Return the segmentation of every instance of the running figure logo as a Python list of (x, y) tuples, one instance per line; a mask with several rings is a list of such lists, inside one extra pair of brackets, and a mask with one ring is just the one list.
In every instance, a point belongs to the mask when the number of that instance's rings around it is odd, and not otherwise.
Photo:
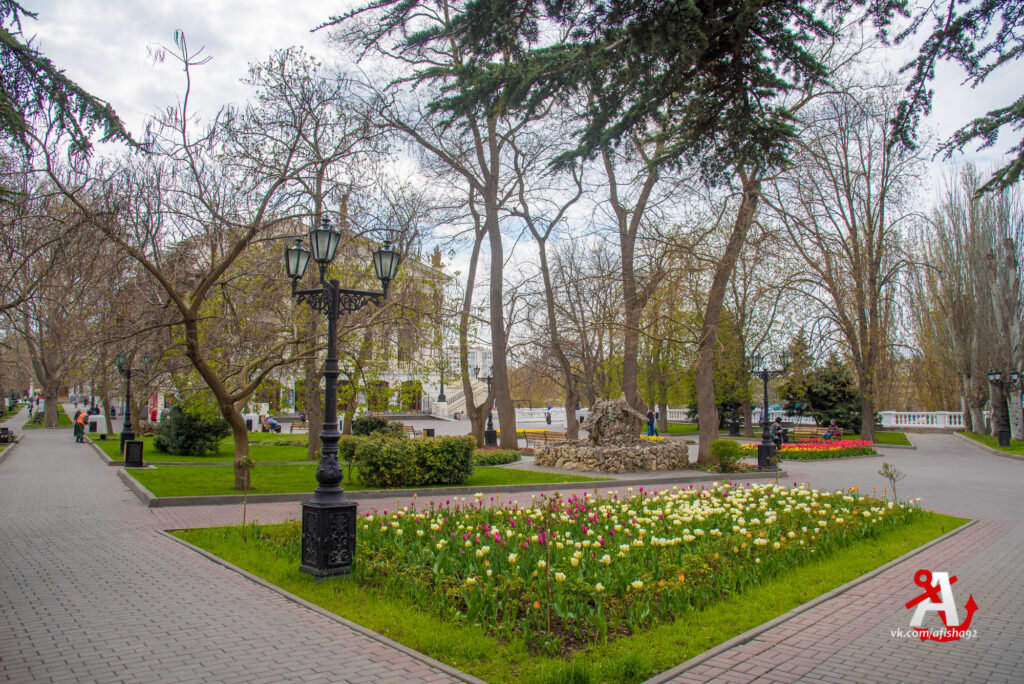
[[(914, 581), (925, 592), (904, 605), (908, 609), (916, 607), (910, 622), (910, 627), (916, 630), (918, 635), (922, 641), (932, 640), (939, 642), (946, 642), (959, 640), (969, 631), (972, 618), (978, 607), (971, 594), (965, 606), (967, 617), (962, 623), (954, 600), (951, 585), (957, 582), (957, 577), (945, 572), (933, 572), (923, 569), (915, 572)], [(945, 629), (931, 631), (921, 628), (926, 614), (931, 611), (938, 612)]]

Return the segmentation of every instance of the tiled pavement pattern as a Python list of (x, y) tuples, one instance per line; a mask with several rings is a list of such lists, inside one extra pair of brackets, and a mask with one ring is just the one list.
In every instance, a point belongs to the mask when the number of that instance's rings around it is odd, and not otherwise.
[[(885, 459), (908, 474), (899, 487), (900, 495), (920, 496), (927, 507), (980, 520), (974, 526), (838, 596), (767, 630), (751, 641), (725, 651), (665, 681), (680, 682), (1005, 682), (1024, 682), (1024, 499), (1019, 492), (1024, 481), (1024, 462), (992, 455), (951, 436), (912, 435), (918, 451), (885, 450), (883, 459), (861, 459), (821, 464), (785, 464), (793, 478), (831, 489), (856, 484), (865, 489), (888, 486), (875, 472)], [(913, 573), (921, 568), (955, 574), (959, 581), (952, 586), (961, 619), (966, 617), (963, 607), (972, 593), (979, 607), (971, 626), (978, 631), (975, 639), (943, 643), (892, 637), (893, 630), (908, 630), (911, 613), (903, 604), (922, 592), (913, 582)], [(933, 612), (924, 625), (938, 625)]]
[[(442, 681), (450, 675), (401, 651), (286, 600), (155, 534), (153, 530), (239, 522), (240, 505), (144, 509), (92, 452), (71, 444), (69, 431), (34, 432), (0, 468), (0, 657), (0, 679), (19, 681)], [(887, 682), (1024, 681), (1024, 498), (1020, 494), (1024, 462), (994, 456), (949, 436), (914, 436), (918, 451), (887, 449), (882, 457), (818, 463), (785, 463), (791, 479), (827, 489), (858, 485), (865, 491), (887, 485), (876, 472), (885, 459), (908, 474), (900, 486), (901, 496), (920, 496), (928, 508), (981, 520), (971, 528), (844, 593), (684, 671), (665, 673), (667, 681), (766, 682)], [(891, 638), (891, 630), (908, 627), (910, 613), (902, 604), (920, 593), (911, 576), (922, 567), (957, 574), (954, 592), (959, 607), (972, 592), (980, 608), (975, 617), (976, 640), (943, 644)], [(269, 522), (297, 516), (297, 503), (250, 504), (248, 516)], [(361, 501), (361, 510), (395, 507), (396, 500)], [(521, 493), (500, 498), (525, 502), (531, 495)]]
[(71, 429), (31, 431), (0, 467), (0, 681), (33, 682), (285, 682), (441, 682), (455, 679), (426, 658), (419, 658), (297, 604), (218, 565), (203, 561), (192, 551), (155, 533), (158, 522), (117, 479), (115, 468), (104, 467), (88, 447), (72, 443)]

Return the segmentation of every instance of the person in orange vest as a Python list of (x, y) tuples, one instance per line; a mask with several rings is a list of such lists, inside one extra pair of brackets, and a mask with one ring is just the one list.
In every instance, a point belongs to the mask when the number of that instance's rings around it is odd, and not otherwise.
[(84, 444), (86, 426), (89, 413), (83, 412), (78, 415), (76, 422), (76, 441)]

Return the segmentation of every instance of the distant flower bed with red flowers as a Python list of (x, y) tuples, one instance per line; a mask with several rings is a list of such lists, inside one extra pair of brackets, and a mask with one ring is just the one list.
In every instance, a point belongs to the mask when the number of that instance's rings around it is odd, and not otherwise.
[[(872, 442), (867, 440), (823, 440), (819, 438), (807, 438), (794, 443), (781, 444), (780, 455), (781, 459), (802, 460), (814, 460), (840, 458), (856, 456), (877, 455)], [(744, 444), (742, 449), (756, 452), (757, 444)]]

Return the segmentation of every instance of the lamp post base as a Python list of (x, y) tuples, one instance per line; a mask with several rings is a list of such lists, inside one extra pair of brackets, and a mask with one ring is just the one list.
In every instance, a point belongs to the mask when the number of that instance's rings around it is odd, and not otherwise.
[(497, 447), (498, 444), (497, 439), (497, 431), (492, 428), (484, 430), (484, 439), (486, 447)]
[(1009, 447), (1010, 445), (1011, 435), (1010, 430), (1006, 429), (999, 429), (997, 433), (998, 446), (1002, 448)]
[(729, 436), (740, 436), (739, 422), (735, 420), (731, 420), (729, 426)]
[(302, 546), (300, 571), (319, 578), (338, 576), (348, 576), (352, 570), (356, 545), (356, 519), (357, 503), (350, 500), (319, 502), (314, 500), (302, 502)]
[(764, 471), (773, 471), (777, 470), (777, 466), (773, 462), (775, 455), (775, 448), (774, 444), (766, 444), (762, 443), (757, 446), (758, 464), (758, 469)]

